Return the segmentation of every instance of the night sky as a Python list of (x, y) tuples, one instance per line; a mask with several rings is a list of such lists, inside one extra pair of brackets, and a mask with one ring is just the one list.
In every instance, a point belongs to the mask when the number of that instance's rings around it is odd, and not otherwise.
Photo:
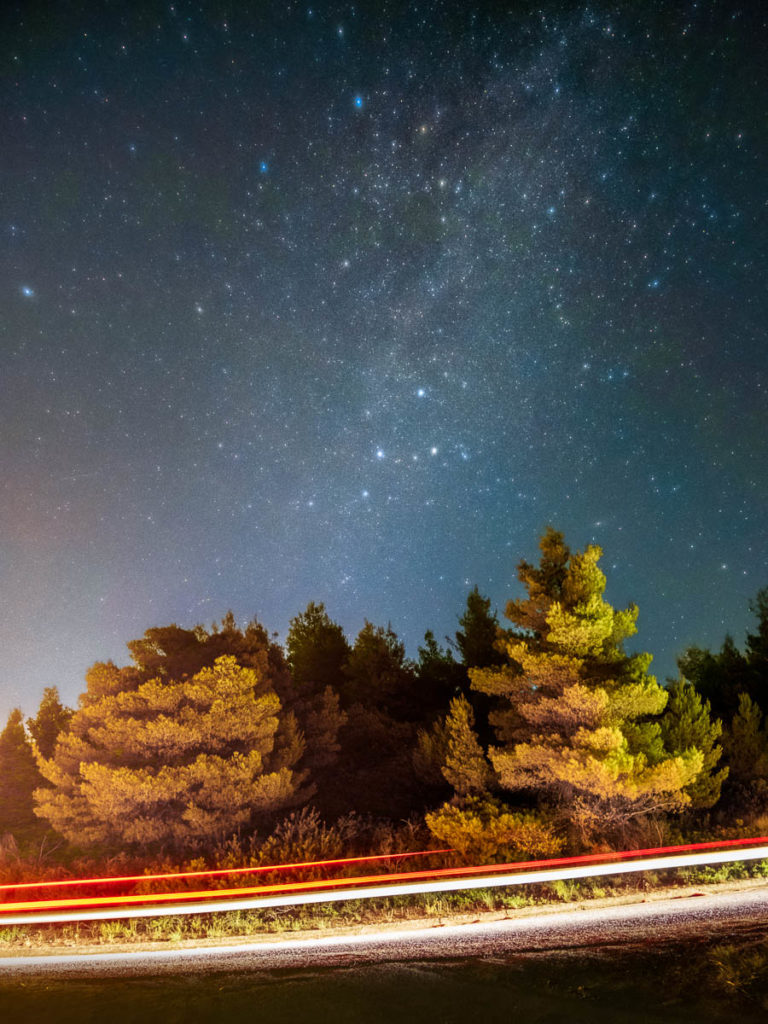
[(638, 649), (651, 650), (662, 679), (688, 643), (719, 647), (727, 630), (743, 642), (750, 600), (768, 581), (768, 371), (766, 261), (766, 20), (759, 3), (634, 2), (612, 5), (439, 2), (285, 3), (18, 3), (0, 15), (2, 149), (0, 153), (0, 716), (17, 703), (32, 714), (46, 684), (74, 703), (88, 665), (101, 658), (127, 662), (125, 643), (153, 625), (210, 623), (231, 608), (241, 623), (255, 616), (284, 637), (290, 617), (318, 599), (353, 637), (365, 619), (395, 628), (413, 657), (426, 628), (452, 634), (474, 583), (500, 608), (519, 591), (514, 568), (521, 557), (533, 558), (547, 522), (563, 530), (572, 547), (600, 543), (611, 603), (640, 605)]

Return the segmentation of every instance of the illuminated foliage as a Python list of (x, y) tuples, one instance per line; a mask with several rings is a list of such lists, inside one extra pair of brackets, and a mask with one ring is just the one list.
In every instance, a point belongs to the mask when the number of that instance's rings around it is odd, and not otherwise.
[(501, 708), (491, 716), (499, 743), (488, 752), (503, 788), (530, 792), (572, 825), (582, 843), (607, 834), (619, 835), (629, 821), (648, 812), (680, 809), (691, 802), (686, 789), (700, 773), (705, 758), (695, 747), (672, 755), (664, 749), (659, 718), (668, 696), (649, 673), (650, 654), (626, 655), (622, 642), (636, 632), (637, 609), (615, 610), (602, 598), (606, 580), (598, 566), (601, 550), (593, 546), (572, 555), (561, 534), (550, 528), (540, 542), (542, 556), (538, 568), (522, 561), (517, 574), (529, 593), (526, 599), (508, 603), (506, 614), (515, 627), (506, 640), (508, 663), (503, 667), (470, 670), (474, 687), (500, 699)]
[(527, 857), (545, 857), (554, 855), (562, 851), (563, 841), (556, 836), (550, 823), (540, 815), (533, 812), (513, 812), (497, 802), (487, 799), (473, 798), (458, 804), (449, 803), (426, 816), (426, 823), (431, 833), (438, 842), (455, 850), (469, 863), (487, 863), (497, 860), (515, 860)]
[(62, 705), (56, 687), (48, 687), (44, 690), (42, 699), (36, 717), (27, 719), (27, 727), (35, 743), (38, 752), (45, 758), (51, 758), (59, 734), (67, 729), (73, 713), (72, 709)]
[(443, 767), (446, 761), (448, 746), (447, 716), (438, 719), (430, 728), (423, 728), (418, 730), (415, 748), (412, 757), (413, 766), (417, 777), (428, 787), (444, 791), (446, 797), (450, 791), (443, 772)]
[(112, 690), (98, 697), (89, 692), (71, 721), (69, 731), (60, 736), (53, 757), (42, 762), (42, 773), (53, 788), (36, 790), (36, 812), (73, 843), (184, 848), (223, 838), (241, 826), (251, 826), (258, 817), (297, 803), (303, 778), (294, 769), (304, 747), (292, 715), (285, 716), (284, 728), (280, 731), (281, 704), (273, 689), (266, 687), (255, 670), (239, 666), (234, 657), (222, 657), (186, 680), (155, 678), (126, 691)]
[(459, 796), (481, 795), (486, 792), (492, 780), (492, 772), (474, 731), (474, 716), (469, 702), (463, 697), (452, 699), (445, 725), (446, 738), (445, 758), (442, 768), (442, 774)]
[(661, 720), (661, 733), (665, 748), (672, 754), (682, 754), (691, 749), (698, 749), (703, 757), (702, 770), (694, 780), (685, 787), (685, 791), (690, 798), (691, 808), (710, 809), (719, 799), (722, 785), (728, 774), (728, 767), (716, 770), (723, 751), (717, 741), (722, 732), (722, 723), (718, 720), (711, 720), (709, 703), (704, 701), (691, 683), (683, 678), (668, 686), (669, 700), (666, 710)]

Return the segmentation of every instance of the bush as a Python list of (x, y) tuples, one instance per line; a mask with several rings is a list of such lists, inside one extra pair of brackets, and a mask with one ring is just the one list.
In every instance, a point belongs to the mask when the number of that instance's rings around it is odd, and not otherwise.
[(519, 860), (528, 857), (546, 857), (559, 853), (563, 847), (563, 841), (555, 835), (552, 825), (542, 816), (534, 812), (513, 812), (497, 801), (469, 798), (459, 803), (448, 803), (436, 811), (426, 815), (426, 821), (430, 831), (437, 840), (455, 849), (466, 862), (482, 863), (497, 860)]

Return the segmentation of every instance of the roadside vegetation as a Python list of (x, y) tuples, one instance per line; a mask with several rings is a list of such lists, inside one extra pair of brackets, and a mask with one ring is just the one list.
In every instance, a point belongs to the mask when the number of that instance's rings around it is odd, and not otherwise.
[[(415, 859), (305, 868), (289, 877), (304, 880), (473, 863), (501, 862), (764, 834), (768, 825), (768, 587), (752, 605), (757, 624), (741, 649), (728, 637), (719, 653), (689, 647), (679, 658), (680, 675), (662, 685), (650, 672), (651, 654), (627, 652), (625, 644), (636, 632), (638, 608), (614, 609), (605, 599), (599, 547), (572, 553), (562, 534), (551, 528), (541, 537), (539, 564), (519, 563), (520, 596), (507, 602), (505, 626), (476, 587), (470, 592), (455, 634), (443, 647), (428, 630), (417, 661), (410, 661), (394, 630), (367, 622), (352, 643), (321, 604), (312, 603), (291, 622), (284, 647), (256, 620), (240, 628), (231, 614), (210, 628), (156, 627), (129, 643), (130, 665), (98, 662), (89, 669), (77, 709), (64, 708), (55, 687), (48, 688), (33, 719), (14, 709), (0, 737), (0, 884), (272, 865), (450, 849), (450, 853)], [(573, 882), (519, 894), (494, 891), (340, 904), (259, 914), (117, 922), (59, 931), (59, 937), (98, 940), (207, 935), (300, 929), (384, 919), (506, 909), (527, 900), (577, 899), (632, 883), (605, 879), (598, 887)], [(166, 891), (282, 882), (288, 876), (277, 871), (167, 882)], [(686, 878), (746, 877), (764, 867), (733, 865)], [(47, 930), (0, 930), (3, 943), (25, 942)], [(0, 892), (3, 902), (45, 894), (41, 889)], [(86, 885), (65, 894), (96, 895), (104, 890)]]

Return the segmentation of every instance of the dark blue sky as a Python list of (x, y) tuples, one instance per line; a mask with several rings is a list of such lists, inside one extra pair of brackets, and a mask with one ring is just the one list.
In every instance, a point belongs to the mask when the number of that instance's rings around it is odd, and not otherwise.
[(367, 618), (396, 628), (413, 656), (425, 629), (451, 634), (474, 583), (500, 607), (517, 592), (515, 564), (534, 555), (545, 524), (563, 529), (572, 547), (601, 544), (610, 601), (640, 605), (638, 647), (652, 651), (662, 678), (686, 644), (719, 645), (728, 629), (742, 642), (750, 599), (768, 580), (766, 193), (766, 18), (753, 3), (522, 4), (388, 3), (341, 4), (19, 4), (2, 14), (2, 185), (0, 189), (0, 458), (1, 716), (17, 703), (32, 713), (46, 684), (74, 702), (88, 663), (109, 657), (125, 661), (124, 644), (152, 625), (209, 623), (229, 609), (281, 632), (310, 599), (321, 600), (352, 636)]

